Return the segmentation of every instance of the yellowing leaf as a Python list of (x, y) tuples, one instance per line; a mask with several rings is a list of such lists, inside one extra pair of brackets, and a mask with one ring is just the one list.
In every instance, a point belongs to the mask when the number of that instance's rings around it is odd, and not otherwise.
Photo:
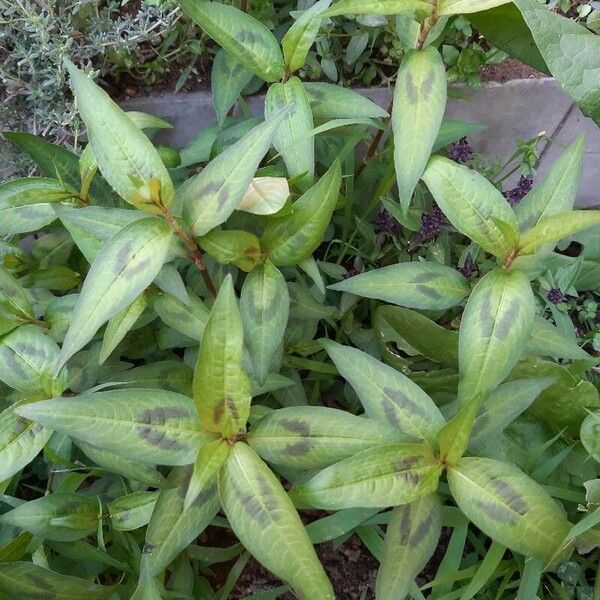
[(406, 11), (413, 11), (417, 10), (424, 14), (430, 14), (433, 9), (432, 4), (426, 0), (338, 0), (330, 9), (325, 12), (324, 16), (351, 15), (373, 14), (384, 15), (394, 15)]
[(456, 15), (480, 12), (508, 3), (512, 0), (439, 0), (435, 13), (441, 16), (446, 15)]
[(263, 215), (275, 214), (283, 207), (290, 194), (289, 187), (287, 179), (280, 177), (258, 177), (253, 178), (245, 194), (236, 208), (238, 210), (254, 214)]
[(202, 249), (212, 256), (221, 264), (233, 264), (244, 271), (249, 272), (258, 264), (262, 262), (262, 256), (259, 239), (256, 235), (245, 231), (237, 230), (214, 230), (196, 240)]

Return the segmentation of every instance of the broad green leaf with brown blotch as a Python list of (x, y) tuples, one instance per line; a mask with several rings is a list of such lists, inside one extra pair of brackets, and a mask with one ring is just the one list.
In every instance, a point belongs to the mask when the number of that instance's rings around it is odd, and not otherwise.
[(591, 357), (585, 350), (578, 345), (576, 340), (563, 334), (558, 328), (549, 321), (543, 317), (536, 315), (531, 332), (531, 336), (527, 342), (526, 353), (551, 357), (559, 359), (576, 360), (586, 360)]
[(146, 573), (153, 577), (164, 571), (173, 560), (195, 540), (210, 523), (219, 510), (219, 503), (216, 478), (212, 479), (197, 497), (188, 509), (184, 510), (184, 501), (192, 475), (192, 465), (174, 469), (169, 476), (168, 483), (160, 492), (147, 529), (141, 564), (142, 577)]
[(529, 280), (524, 273), (515, 270), (506, 272), (500, 269), (488, 272), (476, 285), (467, 302), (461, 321), (459, 340), (459, 398), (463, 403), (479, 395), (485, 396), (504, 380), (518, 361), (524, 350), (532, 328), (535, 314), (535, 301)]
[(391, 425), (367, 418), (359, 417), (337, 409), (315, 406), (298, 406), (284, 408), (272, 411), (253, 424), (247, 436), (247, 443), (265, 460), (284, 467), (296, 469), (317, 469), (326, 467), (336, 462), (369, 448), (408, 440), (407, 436)]
[(49, 600), (57, 599), (64, 600), (80, 600), (84, 597), (88, 600), (108, 600), (115, 595), (115, 587), (98, 585), (87, 580), (58, 573), (29, 562), (10, 562), (0, 564), (0, 592), (7, 594), (6, 598), (13, 598), (17, 597), (30, 599)]
[(411, 436), (424, 439), (432, 439), (445, 422), (441, 413), (431, 398), (418, 386), (407, 377), (389, 366), (384, 364), (362, 351), (348, 346), (344, 346), (330, 340), (322, 340), (323, 345), (341, 374), (355, 390), (369, 417), (392, 426)]
[(53, 369), (59, 354), (59, 349), (56, 343), (38, 327), (33, 325), (26, 325), (18, 328), (0, 338), (0, 379), (10, 387), (21, 392), (27, 396), (41, 398), (60, 394), (66, 387), (66, 373), (62, 373), (55, 378), (53, 374)]
[(68, 398), (56, 398), (17, 407), (15, 413), (95, 446), (123, 456), (154, 465), (184, 465), (193, 463), (200, 446), (217, 437), (202, 430), (195, 405), (191, 398), (172, 392), (148, 389), (118, 389), (85, 394)]
[(273, 362), (274, 357), (283, 339), (289, 316), (290, 299), (286, 282), (281, 272), (268, 261), (251, 271), (246, 278), (242, 287), (240, 298), (240, 312), (243, 324), (246, 343), (248, 347), (253, 366), (253, 373), (260, 385), (264, 383)]
[(288, 30), (282, 39), (281, 43), (284, 57), (284, 62), (286, 73), (290, 74), (303, 67), (309, 50), (316, 38), (318, 34), (321, 22), (321, 14), (330, 7), (332, 0), (319, 0), (300, 15)]
[(79, 112), (87, 128), (90, 147), (104, 177), (115, 191), (127, 202), (146, 212), (155, 213), (161, 212), (161, 207), (169, 207), (174, 200), (175, 192), (169, 173), (152, 143), (127, 115), (106, 93), (69, 61), (65, 60)]
[(212, 308), (210, 317), (203, 334), (195, 370), (193, 386), (195, 402), (205, 431), (220, 433), (227, 438), (244, 432), (250, 409), (251, 395), (249, 379), (243, 367), (242, 360), (244, 345), (244, 332), (231, 275), (228, 275), (222, 285)]
[(520, 238), (518, 251), (520, 255), (526, 255), (531, 254), (539, 250), (548, 244), (553, 244), (562, 239), (585, 229), (600, 225), (600, 210), (582, 210), (570, 212), (561, 213), (546, 217), (539, 220), (536, 225), (524, 233)]
[(582, 133), (554, 163), (549, 171), (542, 180), (537, 183), (515, 208), (515, 213), (522, 231), (526, 231), (540, 222), (543, 218), (570, 211), (573, 207), (582, 173), (585, 137)]
[(284, 75), (284, 61), (279, 45), (275, 37), (264, 24), (248, 14), (232, 6), (203, 0), (178, 0), (180, 4), (188, 16), (196, 23), (214, 40), (249, 71), (268, 82), (276, 81)]
[(436, 490), (442, 469), (442, 465), (429, 445), (425, 443), (401, 443), (370, 448), (330, 466), (324, 469), (305, 482), (292, 489), (290, 495), (297, 506), (334, 510), (357, 507), (382, 507), (395, 506), (411, 502)]
[(63, 366), (69, 358), (88, 343), (101, 326), (131, 303), (152, 282), (165, 262), (173, 234), (171, 229), (167, 223), (155, 217), (151, 217), (127, 225), (102, 246), (86, 277), (73, 314), (71, 324), (64, 340), (55, 373)]
[(199, 297), (193, 294), (189, 294), (189, 304), (185, 305), (182, 301), (169, 294), (159, 294), (154, 298), (153, 307), (156, 312), (165, 324), (177, 331), (193, 339), (201, 340), (202, 336), (210, 315), (210, 310), (207, 308)]
[(112, 527), (118, 531), (131, 531), (146, 526), (149, 522), (156, 503), (159, 492), (147, 491), (138, 491), (115, 499), (107, 503), (107, 508)]
[(97, 498), (74, 493), (56, 492), (46, 496), (28, 501), (5, 513), (0, 518), (0, 523), (19, 528), (46, 539), (56, 541), (74, 541), (85, 537), (95, 531), (100, 517), (100, 506)]
[(255, 177), (252, 180), (245, 194), (236, 208), (238, 210), (259, 215), (268, 215), (277, 213), (285, 204), (290, 194), (289, 185), (287, 179), (283, 177)]
[(284, 266), (295, 265), (312, 254), (322, 240), (336, 205), (341, 184), (341, 166), (338, 158), (331, 167), (316, 184), (301, 196), (291, 207), (291, 214), (270, 220), (261, 239), (261, 246), (267, 254), (272, 263), (278, 266)]
[(441, 125), (446, 105), (447, 95), (447, 85), (445, 69), (441, 55), (435, 47), (431, 46), (421, 50), (411, 50), (404, 57), (399, 70), (395, 87), (392, 117), (392, 125), (394, 136), (394, 158), (400, 203), (405, 213), (407, 213), (415, 188), (427, 164)]
[(242, 442), (238, 442), (233, 448), (227, 461), (219, 476), (219, 495), (224, 511), (235, 534), (257, 560), (287, 584), (301, 600), (334, 600), (332, 587), (319, 561), (299, 515), (276, 477), (252, 449)]
[(31, 462), (42, 449), (51, 436), (52, 431), (38, 424), (23, 418), (14, 413), (13, 407), (9, 407), (0, 413), (0, 481), (6, 481)]
[(63, 183), (53, 179), (41, 177), (31, 177), (8, 181), (0, 186), (0, 235), (13, 235), (35, 231), (44, 227), (57, 218), (52, 205), (70, 199), (77, 195), (76, 190), (69, 190)]
[(466, 278), (455, 269), (431, 262), (413, 261), (391, 265), (363, 273), (329, 286), (333, 290), (351, 293), (360, 296), (390, 302), (397, 305), (426, 310), (445, 310), (461, 302), (469, 293), (470, 289)]
[(435, 11), (438, 16), (451, 15), (456, 15), (480, 12), (505, 4), (512, 0), (439, 0)]
[(198, 243), (202, 249), (213, 257), (221, 264), (233, 264), (246, 272), (252, 271), (262, 260), (262, 254), (258, 237), (252, 233), (240, 230), (214, 230), (201, 237), (197, 238)]
[(297, 182), (306, 189), (313, 183), (315, 167), (314, 146), (314, 137), (309, 134), (314, 129), (313, 118), (308, 97), (304, 89), (303, 84), (297, 77), (293, 77), (283, 83), (275, 83), (270, 86), (265, 97), (265, 120), (274, 119), (283, 110), (288, 110), (273, 139), (273, 145), (282, 157), (287, 169), (288, 177), (295, 178), (305, 175)]
[(273, 137), (280, 126), (285, 114), (281, 113), (268, 121), (261, 123), (252, 129), (238, 141), (227, 148), (214, 159), (197, 175), (187, 180), (178, 190), (178, 202), (182, 205), (184, 218), (195, 236), (202, 236), (225, 221), (237, 207), (244, 197), (260, 163), (270, 147)]
[(432, 4), (427, 0), (338, 0), (331, 8), (323, 14), (328, 17), (342, 15), (362, 15), (366, 14), (389, 15), (394, 15), (403, 12), (408, 11), (412, 12), (417, 11), (424, 15), (432, 13), (433, 8)]
[(0, 265), (0, 317), (6, 319), (15, 323), (15, 326), (21, 323), (33, 321), (35, 318), (28, 293), (14, 276)]
[(471, 169), (439, 156), (435, 156), (430, 159), (422, 178), (445, 215), (455, 228), (470, 238), (488, 252), (502, 259), (511, 254), (515, 249), (498, 225), (498, 220), (504, 223), (518, 236), (519, 227), (514, 212), (499, 191), (482, 175)]
[(448, 482), (455, 501), (468, 518), (480, 529), (494, 540), (516, 552), (546, 560), (552, 557), (571, 528), (563, 510), (543, 487), (531, 479), (515, 466), (486, 458), (466, 457), (448, 471)]
[(436, 494), (429, 494), (410, 503), (393, 509), (386, 533), (383, 559), (377, 575), (376, 594), (378, 600), (403, 600), (408, 594), (416, 576), (420, 573), (436, 549), (441, 533), (441, 504)]
[(305, 82), (304, 88), (308, 96), (314, 118), (320, 121), (327, 121), (344, 118), (384, 118), (388, 116), (387, 112), (368, 98), (351, 89), (339, 85), (321, 82)]

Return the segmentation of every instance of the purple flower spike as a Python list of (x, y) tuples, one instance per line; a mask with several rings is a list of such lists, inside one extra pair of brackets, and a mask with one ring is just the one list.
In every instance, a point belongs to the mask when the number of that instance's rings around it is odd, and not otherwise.
[(514, 207), (521, 202), (521, 201), (527, 194), (532, 188), (533, 184), (533, 179), (521, 176), (518, 183), (516, 187), (503, 193), (503, 195), (507, 200), (510, 205)]
[(435, 238), (442, 228), (447, 222), (445, 216), (439, 207), (436, 205), (430, 213), (424, 213), (421, 218), (420, 238), (424, 240)]
[(559, 304), (565, 301), (565, 297), (561, 290), (557, 288), (552, 288), (548, 291), (547, 298), (551, 303), (555, 304)]
[(456, 162), (461, 163), (465, 163), (473, 160), (474, 156), (474, 152), (465, 136), (458, 141), (450, 145), (448, 149), (448, 157)]
[(374, 220), (374, 225), (377, 230), (381, 232), (393, 234), (397, 233), (399, 230), (399, 223), (390, 215), (388, 211), (382, 208), (377, 215)]
[(344, 279), (348, 279), (360, 274), (360, 270), (355, 267), (352, 267), (348, 269), (344, 275)]

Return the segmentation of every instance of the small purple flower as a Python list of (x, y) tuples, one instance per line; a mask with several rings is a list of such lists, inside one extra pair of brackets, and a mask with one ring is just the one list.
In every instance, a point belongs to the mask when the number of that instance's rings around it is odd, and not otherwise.
[(463, 265), (457, 269), (464, 277), (468, 277), (472, 275), (475, 270), (475, 264), (471, 257), (472, 256), (467, 256)]
[(397, 233), (399, 230), (399, 224), (394, 217), (392, 217), (388, 211), (382, 208), (377, 215), (374, 220), (374, 225), (376, 229), (382, 232), (393, 234)]
[(360, 274), (360, 270), (356, 267), (352, 267), (348, 269), (347, 270), (344, 275), (344, 279), (348, 279)]
[(465, 163), (471, 161), (474, 157), (474, 152), (469, 143), (466, 137), (464, 137), (449, 146), (448, 151), (448, 157), (456, 162), (461, 163)]
[(532, 188), (533, 184), (533, 179), (521, 176), (518, 183), (516, 187), (503, 193), (503, 195), (507, 200), (509, 204), (513, 207), (520, 203), (523, 198), (527, 195)]
[(557, 288), (552, 288), (548, 291), (547, 298), (551, 303), (555, 304), (559, 304), (565, 301), (565, 297), (561, 290)]
[(444, 214), (436, 204), (431, 212), (422, 214), (421, 221), (420, 238), (423, 240), (435, 238), (445, 224), (447, 226), (447, 221)]

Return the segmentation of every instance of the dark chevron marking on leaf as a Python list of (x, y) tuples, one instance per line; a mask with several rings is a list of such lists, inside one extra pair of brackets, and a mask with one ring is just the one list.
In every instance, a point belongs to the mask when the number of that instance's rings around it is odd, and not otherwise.
[(439, 273), (426, 272), (422, 272), (415, 275), (412, 279), (412, 283), (429, 283), (440, 278)]
[(530, 508), (523, 498), (519, 493), (509, 482), (501, 479), (494, 479), (489, 482), (489, 487), (504, 499), (510, 508), (522, 516), (526, 515)]
[(220, 190), (220, 185), (217, 181), (211, 180), (206, 183), (198, 193), (199, 197), (202, 198), (202, 196), (208, 196), (213, 194)]
[(137, 414), (137, 421), (141, 423), (156, 425), (165, 425), (167, 420), (175, 418), (188, 418), (192, 416), (189, 411), (182, 408), (168, 408), (159, 407), (152, 409), (147, 409)]
[(143, 272), (151, 261), (150, 257), (149, 257), (142, 260), (138, 263), (134, 265), (126, 267), (124, 271), (127, 276), (132, 276), (136, 275), (141, 272)]
[(182, 450), (186, 448), (179, 441), (168, 438), (168, 432), (164, 431), (158, 431), (152, 428), (158, 426), (162, 427), (166, 425), (167, 420), (175, 418), (186, 418), (191, 416), (187, 410), (179, 408), (165, 408), (159, 407), (152, 409), (147, 409), (137, 414), (137, 421), (141, 424), (136, 428), (141, 438), (151, 444), (164, 449), (175, 450)]
[(133, 241), (129, 240), (118, 250), (117, 255), (117, 259), (115, 262), (116, 273), (120, 273), (121, 272), (123, 264), (127, 264), (131, 257), (131, 254)]
[(390, 424), (400, 429), (400, 422), (397, 413), (395, 409), (395, 403), (391, 399), (387, 397), (382, 397), (382, 408), (387, 419)]
[(254, 476), (260, 492), (260, 496), (257, 496), (250, 492), (244, 491), (238, 486), (236, 481), (232, 480), (230, 482), (239, 497), (240, 502), (251, 520), (258, 522), (261, 526), (266, 527), (273, 521), (280, 520), (281, 516), (278, 511), (279, 505), (277, 499), (273, 497), (272, 491), (266, 479), (260, 474), (255, 472)]
[(216, 423), (220, 423), (222, 418), (224, 414), (224, 410), (225, 408), (224, 403), (221, 402), (216, 404), (213, 409), (213, 421)]
[(160, 432), (155, 430), (150, 427), (139, 426), (137, 430), (141, 438), (151, 444), (166, 450), (184, 450), (186, 446), (184, 446), (176, 440), (168, 438), (167, 432)]
[(476, 500), (476, 505), (492, 520), (513, 525), (517, 524), (517, 516), (507, 508), (498, 504), (480, 500)]
[(304, 455), (309, 453), (314, 446), (314, 441), (312, 440), (306, 439), (293, 444), (287, 445), (284, 450), (284, 453), (290, 456), (299, 456)]
[(416, 529), (412, 535), (410, 539), (411, 546), (416, 547), (422, 542), (430, 531), (433, 525), (433, 520), (431, 516), (422, 521)]
[(520, 306), (517, 302), (513, 302), (513, 304), (509, 307), (498, 321), (494, 329), (494, 337), (500, 340), (504, 340), (510, 331), (513, 324), (520, 311)]
[[(398, 390), (390, 388), (383, 388), (383, 394), (390, 400), (392, 404), (408, 412), (418, 415), (423, 418), (428, 418), (428, 412), (420, 405)], [(387, 416), (387, 411), (384, 404), (384, 410)], [(396, 417), (396, 424), (399, 424)]]
[(399, 541), (401, 545), (406, 546), (409, 544), (411, 531), (412, 519), (412, 512), (410, 506), (405, 506), (407, 507), (403, 507), (403, 512), (402, 517), (399, 528), (400, 535), (400, 539)]
[(422, 84), (421, 89), (421, 93), (424, 100), (428, 97), (431, 92), (432, 88), (435, 78), (435, 73), (430, 70)]
[(416, 104), (418, 100), (417, 88), (415, 86), (412, 74), (413, 73), (407, 72), (406, 77), (406, 91), (409, 99), (411, 103)]
[(226, 396), (224, 400), (225, 404), (230, 412), (234, 420), (237, 421), (239, 420), (239, 412), (236, 405), (234, 400), (230, 397)]
[(485, 332), (491, 332), (494, 324), (494, 317), (491, 311), (491, 302), (490, 298), (486, 298), (482, 306), (481, 311), (482, 330)]
[(409, 469), (419, 462), (419, 458), (415, 456), (410, 456), (399, 460), (394, 463), (394, 468), (398, 471), (403, 471)]
[(278, 422), (282, 425), (281, 426), (290, 431), (298, 433), (301, 435), (308, 436), (310, 433), (310, 428), (309, 424), (303, 421), (295, 419), (282, 419)]
[(441, 299), (443, 297), (438, 291), (431, 287), (423, 284), (418, 284), (420, 285), (416, 285), (415, 290), (420, 293), (427, 297), (431, 298), (435, 300)]
[(219, 192), (217, 196), (217, 202), (220, 209), (224, 206), (228, 199), (230, 195), (230, 191), (227, 187), (223, 187)]

